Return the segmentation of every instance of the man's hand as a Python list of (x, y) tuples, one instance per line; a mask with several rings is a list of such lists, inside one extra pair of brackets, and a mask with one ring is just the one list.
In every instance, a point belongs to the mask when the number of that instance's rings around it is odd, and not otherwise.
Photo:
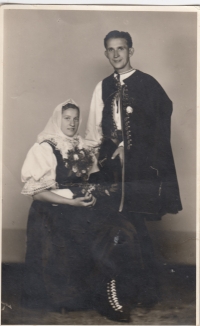
[(118, 154), (119, 156), (122, 167), (124, 163), (124, 148), (125, 147), (121, 146), (119, 147), (115, 150), (115, 151), (112, 156), (112, 159), (115, 159)]

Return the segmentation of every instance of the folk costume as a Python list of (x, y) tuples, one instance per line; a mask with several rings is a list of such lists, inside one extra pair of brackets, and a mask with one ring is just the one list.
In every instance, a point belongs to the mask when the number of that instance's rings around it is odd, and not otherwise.
[(172, 111), (172, 102), (158, 82), (152, 77), (138, 70), (132, 70), (132, 71), (120, 74), (113, 74), (105, 79), (97, 85), (93, 96), (86, 134), (86, 138), (92, 145), (101, 147), (99, 163), (101, 168), (105, 167), (109, 168), (111, 153), (108, 158), (108, 142), (114, 150), (124, 142), (125, 165), (123, 178), (124, 180), (124, 191), (120, 210), (126, 209), (130, 212), (141, 213), (152, 215), (149, 219), (157, 219), (167, 213), (177, 213), (182, 209), (173, 157), (170, 142), (170, 123)]
[[(123, 215), (135, 226), (140, 243), (144, 268), (148, 277), (146, 285), (153, 292), (148, 295), (150, 300), (155, 301), (154, 294), (158, 288), (157, 277), (158, 272), (155, 260), (152, 242), (145, 224), (145, 220), (160, 220), (163, 215), (167, 213), (175, 214), (182, 209), (176, 173), (170, 142), (170, 122), (172, 111), (172, 102), (158, 82), (153, 77), (138, 70), (131, 70), (120, 74), (114, 73), (97, 84), (93, 94), (86, 132), (86, 138), (92, 146), (99, 149), (99, 170), (105, 181), (111, 188), (114, 183), (116, 193), (115, 208), (116, 216)], [(118, 156), (112, 161), (112, 155), (119, 145), (124, 148), (124, 164), (122, 169)]]
[[(134, 228), (130, 222), (125, 219), (114, 216), (107, 211), (108, 203), (110, 196), (106, 196), (102, 199), (97, 198), (97, 203), (93, 208), (72, 206), (62, 204), (56, 205), (51, 203), (34, 200), (29, 211), (27, 230), (26, 272), (24, 278), (24, 287), (22, 302), (30, 307), (50, 307), (58, 310), (62, 308), (73, 310), (87, 308), (93, 308), (112, 319), (129, 321), (128, 309), (130, 302), (137, 302), (138, 296), (138, 289), (141, 277), (140, 269), (141, 265), (140, 254), (138, 243)], [(57, 106), (43, 132), (39, 134), (37, 141), (29, 151), (22, 169), (22, 180), (25, 184), (22, 193), (30, 196), (44, 190), (55, 191), (62, 196), (73, 198), (75, 187), (83, 182), (81, 178), (71, 171), (65, 162), (70, 150), (77, 146), (81, 149), (87, 147), (85, 141), (77, 134), (72, 137), (67, 137), (61, 130), (62, 107), (68, 103), (75, 103), (71, 99)], [(90, 166), (90, 174), (94, 170)]]

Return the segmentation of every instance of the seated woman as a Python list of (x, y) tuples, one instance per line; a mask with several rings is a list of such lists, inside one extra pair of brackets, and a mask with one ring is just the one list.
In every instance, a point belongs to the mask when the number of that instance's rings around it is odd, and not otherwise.
[(43, 131), (39, 135), (37, 141), (29, 151), (22, 168), (22, 180), (25, 184), (21, 194), (32, 196), (33, 200), (29, 213), (27, 229), (27, 245), (22, 303), (29, 307), (40, 308), (45, 306), (58, 311), (63, 308), (69, 310), (86, 309), (84, 308), (96, 309), (101, 313), (109, 318), (120, 321), (129, 321), (131, 305), (137, 301), (137, 295), (140, 271), (140, 258), (138, 245), (133, 226), (127, 220), (112, 214), (111, 196), (97, 198), (87, 189), (95, 189), (95, 185), (91, 187), (88, 186), (88, 175), (94, 171), (94, 156), (78, 133), (80, 122), (80, 109), (73, 100), (69, 100), (57, 106)]

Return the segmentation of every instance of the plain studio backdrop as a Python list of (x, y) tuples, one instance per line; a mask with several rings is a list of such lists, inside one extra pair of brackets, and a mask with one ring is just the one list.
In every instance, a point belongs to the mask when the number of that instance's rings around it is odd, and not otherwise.
[(26, 238), (25, 234), (28, 212), (31, 203), (31, 199), (20, 194), (23, 185), (20, 178), (21, 168), (28, 150), (34, 143), (39, 132), (42, 131), (54, 108), (60, 103), (71, 97), (80, 105), (83, 118), (81, 129), (82, 137), (84, 135), (91, 99), (94, 88), (99, 81), (113, 72), (112, 68), (104, 55), (103, 39), (108, 32), (115, 29), (129, 32), (132, 36), (135, 52), (131, 60), (132, 66), (155, 77), (164, 88), (173, 103), (173, 110), (171, 130), (171, 141), (178, 177), (183, 209), (178, 215), (166, 215), (161, 222), (149, 222), (148, 226), (154, 238), (156, 246), (163, 261), (190, 264), (195, 264), (196, 192), (196, 78), (197, 60), (196, 56), (197, 34), (197, 13), (179, 12), (93, 11), (49, 10), (17, 10), (9, 9), (5, 12), (4, 29), (4, 80), (3, 141), (3, 258), (3, 262), (24, 262)]

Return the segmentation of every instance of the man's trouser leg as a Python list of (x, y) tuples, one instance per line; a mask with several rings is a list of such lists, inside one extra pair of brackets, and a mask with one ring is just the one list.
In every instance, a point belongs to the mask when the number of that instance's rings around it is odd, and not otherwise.
[(135, 228), (139, 242), (141, 252), (143, 267), (143, 272), (144, 274), (141, 281), (141, 287), (142, 289), (140, 297), (142, 302), (147, 305), (150, 305), (158, 302), (160, 296), (159, 289), (159, 271), (155, 256), (154, 251), (152, 240), (150, 236), (145, 222), (145, 218), (143, 214), (128, 212), (129, 221), (131, 221)]

